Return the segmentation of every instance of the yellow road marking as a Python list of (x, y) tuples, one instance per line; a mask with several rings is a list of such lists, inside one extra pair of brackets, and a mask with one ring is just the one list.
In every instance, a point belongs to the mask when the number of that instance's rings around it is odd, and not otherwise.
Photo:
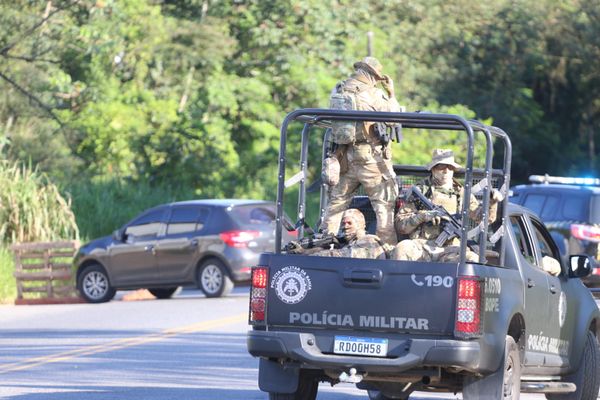
[(63, 361), (82, 356), (86, 356), (104, 352), (112, 351), (134, 346), (160, 341), (173, 336), (204, 331), (214, 328), (234, 323), (241, 322), (247, 319), (247, 313), (244, 313), (220, 319), (205, 321), (182, 327), (167, 329), (161, 332), (142, 336), (118, 339), (109, 342), (55, 354), (27, 359), (10, 364), (0, 366), (0, 374), (32, 368), (36, 366)]

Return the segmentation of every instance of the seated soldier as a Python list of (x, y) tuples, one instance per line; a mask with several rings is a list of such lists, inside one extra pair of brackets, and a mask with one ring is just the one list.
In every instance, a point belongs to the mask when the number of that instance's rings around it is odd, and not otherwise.
[[(436, 245), (435, 240), (441, 232), (441, 218), (437, 212), (428, 210), (417, 210), (416, 206), (411, 202), (399, 211), (395, 218), (395, 226), (398, 236), (409, 235), (409, 239), (403, 240), (397, 244), (391, 257), (398, 260), (421, 261), (458, 262), (460, 249), (460, 240), (456, 238), (449, 240), (441, 246)], [(461, 212), (464, 199), (464, 189), (453, 177), (455, 170), (461, 167), (454, 160), (454, 156), (452, 150), (434, 149), (432, 160), (426, 167), (431, 171), (430, 177), (416, 185), (421, 191), (433, 204), (442, 206), (450, 214), (457, 214)], [(483, 207), (472, 194), (469, 200), (469, 217), (477, 223), (481, 220), (483, 213)], [(495, 221), (497, 212), (497, 204), (503, 198), (499, 190), (493, 189), (491, 195), (489, 218), (490, 223)], [(467, 248), (466, 260), (470, 262), (477, 262), (479, 258), (476, 253)]]
[(343, 236), (341, 238), (340, 248), (325, 249), (318, 247), (307, 249), (302, 248), (296, 241), (297, 246), (292, 246), (293, 250), (287, 252), (322, 256), (360, 258), (367, 258), (371, 259), (380, 258), (385, 258), (386, 252), (392, 250), (392, 246), (385, 244), (375, 235), (367, 234), (365, 229), (366, 225), (364, 215), (357, 209), (349, 209), (343, 212), (341, 224)]

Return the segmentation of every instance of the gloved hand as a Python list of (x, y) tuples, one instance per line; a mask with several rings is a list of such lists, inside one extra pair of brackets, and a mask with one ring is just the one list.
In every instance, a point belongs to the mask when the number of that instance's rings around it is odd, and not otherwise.
[(383, 75), (382, 85), (384, 89), (388, 92), (389, 97), (395, 97), (395, 94), (394, 83), (390, 76), (387, 75)]
[(304, 250), (298, 241), (290, 241), (285, 247), (285, 251), (289, 254), (299, 254), (303, 252)]
[(428, 222), (432, 222), (432, 224), (437, 225), (440, 223), (440, 218), (438, 214), (434, 211), (422, 211), (415, 215), (414, 218), (415, 223), (418, 225)]
[(504, 197), (501, 192), (497, 189), (492, 189), (490, 193), (490, 199), (492, 204), (498, 203), (504, 200)]

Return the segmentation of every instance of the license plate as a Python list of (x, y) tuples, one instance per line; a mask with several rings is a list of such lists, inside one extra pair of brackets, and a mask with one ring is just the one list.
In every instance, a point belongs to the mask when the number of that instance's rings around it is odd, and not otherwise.
[(371, 356), (387, 356), (388, 339), (374, 338), (352, 337), (348, 336), (335, 336), (334, 341), (334, 354), (345, 354)]

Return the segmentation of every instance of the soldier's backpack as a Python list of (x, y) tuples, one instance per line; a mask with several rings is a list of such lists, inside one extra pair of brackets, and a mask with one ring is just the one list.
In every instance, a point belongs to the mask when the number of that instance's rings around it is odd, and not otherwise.
[[(350, 111), (351, 110), (357, 110), (357, 101), (356, 96), (359, 92), (358, 87), (350, 87), (343, 82), (338, 83), (330, 96), (330, 109)], [(354, 143), (356, 139), (356, 122), (350, 121), (332, 121), (332, 142), (339, 144), (345, 144)]]

